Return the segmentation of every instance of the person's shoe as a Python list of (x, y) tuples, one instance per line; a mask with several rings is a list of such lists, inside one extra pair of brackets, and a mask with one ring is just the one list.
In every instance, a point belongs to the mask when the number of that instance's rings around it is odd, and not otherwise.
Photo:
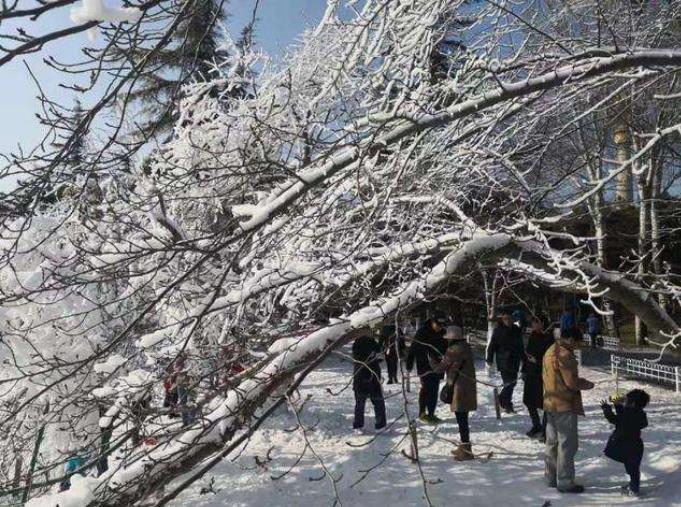
[(622, 486), (621, 491), (622, 496), (639, 497), (640, 495), (641, 494), (637, 491), (633, 491), (628, 484), (624, 486)]
[(547, 487), (552, 488), (557, 488), (557, 481), (554, 479), (555, 480), (547, 481)]
[(542, 443), (545, 443), (546, 441), (546, 436), (544, 432), (541, 432), (540, 435), (537, 436), (537, 440)]
[(429, 417), (432, 424), (439, 424), (443, 422), (443, 420), (435, 415), (434, 415), (429, 416)]
[(585, 490), (584, 486), (577, 484), (573, 484), (573, 485), (566, 488), (560, 488), (559, 486), (558, 491), (561, 493), (571, 493), (576, 494), (583, 493)]
[(461, 443), (456, 449), (451, 451), (454, 461), (466, 461), (475, 459), (470, 443)]
[(363, 435), (364, 433), (364, 429), (362, 428), (353, 428), (353, 430), (354, 434), (359, 435)]
[(376, 432), (380, 432), (385, 429), (387, 425), (386, 422), (383, 422), (380, 424), (375, 425), (375, 430)]
[(541, 428), (533, 427), (527, 433), (526, 431), (526, 435), (530, 438), (537, 438), (542, 434), (542, 430)]
[(419, 417), (419, 419), (422, 423), (429, 424), (431, 423), (430, 416), (429, 416), (426, 414), (421, 414)]
[(515, 414), (515, 411), (512, 406), (507, 406), (509, 407), (502, 407), (503, 412), (507, 414)]

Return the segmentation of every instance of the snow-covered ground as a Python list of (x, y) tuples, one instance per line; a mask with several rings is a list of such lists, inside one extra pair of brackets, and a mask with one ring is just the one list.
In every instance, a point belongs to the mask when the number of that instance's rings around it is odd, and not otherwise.
[[(564, 495), (543, 485), (543, 445), (526, 437), (524, 433), (529, 429), (529, 419), (522, 405), (522, 385), (516, 388), (514, 402), (519, 413), (496, 421), (491, 388), (479, 386), (478, 400), (480, 407), (471, 419), (472, 441), (476, 453), (494, 452), (490, 461), (454, 462), (449, 455), (453, 445), (444, 439), (458, 439), (457, 425), (447, 406), (439, 405), (438, 415), (447, 420), (435, 430), (425, 425), (419, 435), (420, 453), (429, 496), (434, 506), (543, 506), (547, 500), (552, 507), (630, 505), (681, 506), (681, 395), (653, 386), (644, 387), (652, 396), (647, 412), (650, 424), (643, 436), (646, 449), (642, 469), (642, 499), (621, 497), (619, 487), (628, 481), (622, 466), (605, 458), (601, 452), (612, 428), (602, 416), (598, 401), (615, 392), (615, 380), (608, 374), (584, 368), (581, 374), (596, 383), (596, 388), (585, 395), (586, 418), (580, 418), (580, 449), (577, 459), (577, 479), (588, 488), (583, 495)], [(337, 481), (336, 488), (342, 506), (425, 506), (423, 483), (417, 467), (400, 454), (400, 446), (407, 423), (404, 417), (397, 420), (389, 433), (377, 436), (368, 446), (355, 447), (373, 438), (369, 429), (366, 435), (355, 435), (352, 430), (353, 395), (350, 387), (339, 393), (350, 379), (351, 365), (334, 357), (307, 378), (301, 390), (301, 398), (312, 396), (305, 406), (303, 421), (310, 428), (305, 434), (311, 445), (298, 465), (281, 479), (273, 480), (272, 476), (281, 475), (293, 465), (305, 447), (305, 440), (292, 413), (283, 410), (267, 422), (238, 457), (232, 456), (172, 503), (173, 507), (263, 506), (292, 507), (332, 506), (334, 502), (334, 485), (324, 476), (317, 454)], [(388, 419), (399, 418), (402, 413), (403, 399), (397, 386), (386, 386)], [(413, 383), (408, 405), (411, 413), (416, 414), (417, 386)], [(620, 381), (620, 391), (642, 386), (634, 381)], [(373, 427), (373, 409), (367, 404), (367, 429)], [(382, 461), (386, 460), (355, 486), (366, 470)], [(488, 380), (480, 362), (478, 373), (480, 380)], [(214, 492), (200, 493), (212, 481)], [(271, 461), (266, 461), (270, 448)]]

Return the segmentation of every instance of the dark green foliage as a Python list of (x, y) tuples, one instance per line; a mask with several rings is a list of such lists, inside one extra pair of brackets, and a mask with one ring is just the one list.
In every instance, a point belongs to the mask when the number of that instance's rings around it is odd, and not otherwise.
[[(223, 7), (226, 0), (195, 0), (179, 25), (169, 46), (151, 56), (140, 78), (141, 85), (131, 93), (131, 98), (140, 104), (145, 119), (137, 124), (138, 134), (145, 138), (166, 133), (171, 130), (177, 118), (177, 105), (182, 96), (182, 85), (194, 81), (201, 82), (211, 80), (214, 66), (228, 56), (220, 50), (220, 27), (226, 16)], [(140, 49), (134, 57), (138, 62), (149, 55), (148, 49)], [(178, 1), (176, 8), (180, 11), (183, 3)]]

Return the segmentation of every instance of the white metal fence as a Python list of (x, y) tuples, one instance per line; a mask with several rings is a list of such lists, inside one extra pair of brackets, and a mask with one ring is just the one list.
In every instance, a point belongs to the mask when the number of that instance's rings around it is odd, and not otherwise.
[[(616, 350), (620, 348), (620, 339), (616, 337), (601, 335), (599, 335), (597, 339), (598, 343), (598, 346), (607, 349), (614, 349)], [(584, 344), (589, 346), (593, 346), (593, 338), (588, 334), (583, 334), (583, 340)]]
[(633, 359), (614, 355), (611, 355), (611, 371), (613, 375), (618, 373), (653, 380), (659, 383), (670, 385), (675, 387), (676, 392), (681, 392), (681, 367), (677, 366), (659, 364), (650, 361)]

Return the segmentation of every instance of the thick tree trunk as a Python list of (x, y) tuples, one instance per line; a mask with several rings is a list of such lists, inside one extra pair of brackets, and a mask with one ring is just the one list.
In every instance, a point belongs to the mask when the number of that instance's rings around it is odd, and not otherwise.
[[(637, 272), (639, 280), (643, 280), (646, 272), (646, 264), (645, 260), (647, 252), (648, 220), (648, 202), (645, 179), (645, 173), (637, 180), (637, 188), (639, 196), (639, 220), (638, 243), (638, 261)], [(645, 346), (646, 342), (645, 338), (644, 325), (639, 315), (635, 314), (635, 336), (637, 346), (641, 347)]]
[[(654, 170), (652, 177), (652, 182), (650, 192), (650, 201), (649, 205), (650, 221), (650, 237), (651, 243), (650, 252), (652, 259), (652, 264), (653, 272), (658, 276), (663, 275), (662, 261), (660, 254), (661, 245), (660, 230), (660, 219), (658, 211), (658, 200), (660, 196), (661, 176), (661, 167), (657, 166)], [(660, 293), (658, 296), (658, 302), (664, 308), (666, 308), (667, 302), (666, 294)]]

